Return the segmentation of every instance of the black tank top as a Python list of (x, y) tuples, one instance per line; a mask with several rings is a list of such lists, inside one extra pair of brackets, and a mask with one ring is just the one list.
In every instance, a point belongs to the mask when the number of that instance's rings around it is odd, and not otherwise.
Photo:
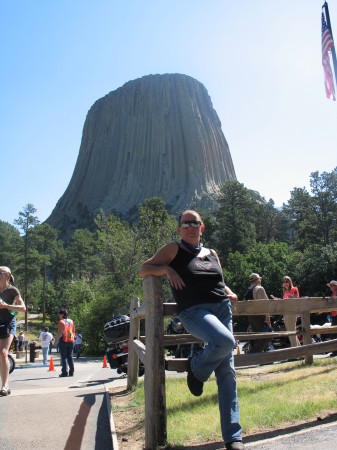
[(174, 298), (178, 306), (179, 312), (191, 306), (206, 303), (217, 303), (228, 299), (225, 292), (225, 285), (222, 280), (222, 272), (216, 257), (211, 253), (201, 258), (189, 252), (178, 246), (178, 253), (169, 265), (180, 275), (186, 286), (181, 290), (176, 290), (171, 287)]

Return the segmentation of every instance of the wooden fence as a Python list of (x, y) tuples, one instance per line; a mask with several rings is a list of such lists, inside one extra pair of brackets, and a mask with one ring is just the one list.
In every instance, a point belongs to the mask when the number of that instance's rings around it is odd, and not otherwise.
[[(166, 419), (165, 371), (182, 371), (186, 370), (187, 359), (180, 359), (165, 356), (164, 346), (201, 342), (189, 334), (179, 335), (164, 335), (164, 317), (174, 317), (177, 313), (177, 307), (175, 303), (163, 303), (162, 296), (161, 281), (159, 277), (148, 276), (143, 281), (145, 302), (141, 307), (138, 298), (132, 298), (130, 308), (130, 328), (127, 385), (129, 390), (138, 383), (138, 373), (139, 359), (143, 362), (145, 369), (144, 389), (145, 393), (145, 449), (153, 449), (164, 444), (167, 436)], [(242, 341), (275, 337), (281, 337), (299, 334), (303, 334), (303, 345), (270, 352), (245, 354), (238, 354), (234, 356), (235, 367), (245, 367), (260, 364), (264, 364), (298, 358), (304, 358), (306, 364), (311, 364), (313, 360), (313, 355), (337, 350), (337, 339), (312, 344), (312, 335), (321, 334), (327, 334), (331, 335), (337, 333), (337, 326), (315, 329), (310, 329), (310, 314), (326, 312), (337, 310), (337, 299), (327, 298), (313, 298), (306, 297), (293, 300), (265, 300), (236, 302), (233, 306), (233, 316), (269, 315), (299, 314), (302, 318), (302, 331), (271, 333), (234, 333), (234, 337)], [(145, 337), (140, 335), (140, 319), (145, 319)]]

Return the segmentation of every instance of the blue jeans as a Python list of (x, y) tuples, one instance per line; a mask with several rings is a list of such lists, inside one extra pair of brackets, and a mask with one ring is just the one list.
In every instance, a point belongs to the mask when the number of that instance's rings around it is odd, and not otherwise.
[(59, 341), (59, 346), (61, 359), (62, 369), (62, 374), (64, 375), (68, 374), (68, 367), (67, 367), (69, 364), (69, 374), (73, 374), (74, 373), (73, 352), (74, 346), (73, 342), (64, 342), (62, 338)]
[(78, 359), (80, 356), (80, 354), (81, 344), (75, 344), (75, 351)]
[(49, 349), (49, 345), (48, 347), (42, 347), (43, 359), (43, 364), (47, 364), (47, 357)]
[(203, 382), (209, 378), (214, 370), (218, 387), (218, 396), (222, 434), (225, 443), (242, 439), (242, 432), (239, 420), (239, 411), (236, 381), (236, 377), (232, 352), (235, 345), (235, 341), (232, 332), (232, 308), (230, 300), (219, 303), (207, 303), (190, 307), (182, 312), (178, 315), (179, 319), (187, 330), (194, 336), (203, 340), (206, 344), (205, 348), (191, 359), (191, 369), (196, 378)]

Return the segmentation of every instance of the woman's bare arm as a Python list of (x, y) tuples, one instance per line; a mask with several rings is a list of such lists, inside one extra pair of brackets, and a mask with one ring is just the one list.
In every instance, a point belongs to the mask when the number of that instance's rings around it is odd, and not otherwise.
[(143, 263), (138, 274), (142, 277), (151, 276), (168, 276), (171, 286), (176, 289), (181, 289), (186, 285), (176, 271), (169, 266), (169, 263), (173, 260), (176, 255), (178, 250), (178, 246), (176, 243), (172, 242), (160, 248), (156, 254)]

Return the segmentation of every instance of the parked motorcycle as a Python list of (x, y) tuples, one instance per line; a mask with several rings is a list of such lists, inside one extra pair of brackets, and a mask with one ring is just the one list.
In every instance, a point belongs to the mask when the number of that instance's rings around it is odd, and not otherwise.
[[(106, 353), (107, 359), (111, 369), (117, 369), (117, 374), (127, 373), (128, 361), (128, 343), (130, 324), (130, 318), (126, 315), (121, 315), (114, 318), (104, 325), (103, 334), (108, 346)], [(139, 365), (139, 376), (144, 375), (144, 365), (140, 360)]]

